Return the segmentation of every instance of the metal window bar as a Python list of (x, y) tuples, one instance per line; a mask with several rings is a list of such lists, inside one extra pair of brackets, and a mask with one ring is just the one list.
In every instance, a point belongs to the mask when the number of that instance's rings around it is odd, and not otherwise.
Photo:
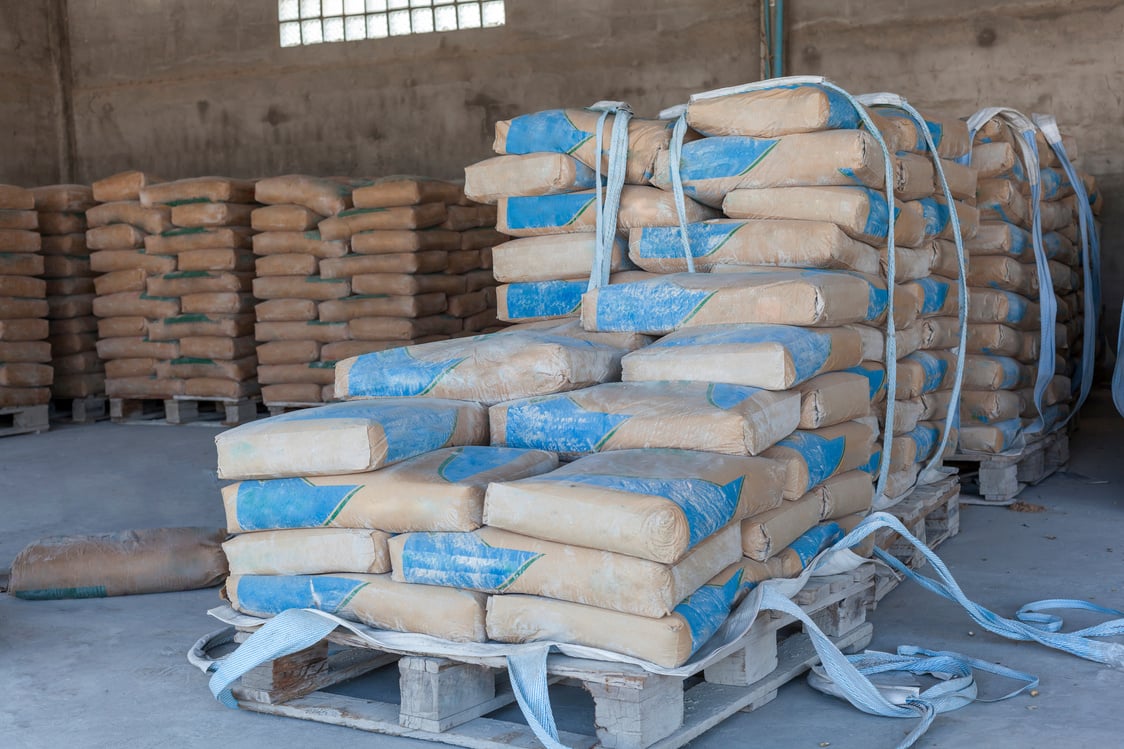
[(279, 43), (283, 47), (307, 46), (315, 44), (365, 40), (409, 35), (503, 26), (506, 22), (505, 0), (278, 0)]

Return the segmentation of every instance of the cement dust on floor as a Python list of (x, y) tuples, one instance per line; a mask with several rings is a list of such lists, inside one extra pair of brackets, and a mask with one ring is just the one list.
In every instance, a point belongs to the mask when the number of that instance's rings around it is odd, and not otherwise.
[[(186, 662), (185, 653), (196, 639), (220, 626), (204, 612), (218, 603), (217, 589), (172, 594), (53, 602), (27, 602), (0, 595), (0, 743), (4, 748), (87, 747), (293, 746), (420, 747), (425, 743), (226, 709), (211, 698), (204, 675)], [(0, 440), (1, 567), (26, 543), (45, 535), (178, 525), (222, 526), (223, 516), (214, 466), (214, 428), (127, 426), (104, 423)], [(1085, 598), (1109, 607), (1124, 608), (1124, 500), (1123, 421), (1117, 417), (1106, 394), (1097, 392), (1085, 408), (1080, 431), (1073, 436), (1070, 471), (1026, 490), (1020, 499), (1046, 507), (1046, 513), (1019, 513), (988, 507), (964, 507), (960, 535), (945, 544), (940, 552), (970, 598), (1008, 617), (1026, 602), (1049, 597)], [(977, 704), (938, 717), (921, 747), (1027, 747), (1120, 746), (1124, 717), (1116, 704), (1124, 690), (1124, 673), (1032, 644), (1010, 642), (982, 631), (957, 607), (907, 583), (885, 598), (871, 617), (876, 629), (872, 649), (892, 650), (902, 643), (952, 650), (1040, 676), (1040, 694), (993, 704)], [(754, 714), (738, 714), (690, 745), (715, 749), (734, 746), (869, 749), (896, 745), (913, 722), (867, 716), (844, 703), (812, 691), (801, 678), (781, 689), (779, 698)], [(592, 724), (591, 702), (570, 689), (554, 696), (560, 728), (588, 732)], [(984, 675), (979, 686), (983, 697), (1004, 695), (1014, 684)], [(1094, 624), (1095, 616), (1067, 615), (1066, 629)]]

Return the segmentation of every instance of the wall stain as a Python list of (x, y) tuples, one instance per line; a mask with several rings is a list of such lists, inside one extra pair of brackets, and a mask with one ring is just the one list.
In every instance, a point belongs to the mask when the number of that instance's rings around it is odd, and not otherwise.
[(993, 46), (997, 39), (997, 34), (994, 28), (986, 27), (977, 32), (976, 40), (978, 45), (985, 48)]
[(197, 101), (195, 106), (200, 120), (205, 120), (210, 107), (210, 101), (203, 99)]
[(266, 123), (273, 127), (289, 122), (292, 118), (276, 105), (270, 105), (266, 113), (262, 118), (262, 122)]

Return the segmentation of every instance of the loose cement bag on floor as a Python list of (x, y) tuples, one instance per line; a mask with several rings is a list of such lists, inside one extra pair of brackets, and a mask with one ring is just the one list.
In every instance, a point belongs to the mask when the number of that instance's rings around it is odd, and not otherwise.
[(386, 399), (384, 400), (342, 403), (294, 412), (248, 423), (222, 433), (216, 437), (219, 477), (228, 479), (273, 478), (325, 475), (371, 471), (442, 447), (487, 443), (487, 410), (476, 403), (435, 399)]
[[(771, 266), (851, 270), (870, 274), (878, 273), (879, 264), (876, 252), (872, 247), (849, 237), (837, 225), (828, 222), (779, 219), (717, 219), (687, 225), (687, 232), (696, 271), (705, 272), (719, 264), (755, 266)], [(629, 257), (640, 269), (660, 273), (675, 273), (688, 271), (683, 247), (680, 227), (636, 227), (630, 231)]]
[(379, 574), (390, 572), (390, 559), (387, 544), (390, 534), (377, 530), (338, 528), (314, 528), (309, 529), (279, 530), (242, 534), (224, 543), (223, 547), (232, 575), (308, 575), (338, 572)]
[(492, 444), (542, 449), (569, 454), (638, 448), (677, 448), (738, 455), (756, 455), (792, 432), (799, 421), (800, 399), (796, 392), (777, 393), (744, 386), (685, 382), (657, 383), (609, 383), (574, 392), (501, 403), (490, 409)]
[(542, 152), (523, 155), (510, 155), (498, 156), (466, 167), (464, 192), (468, 198), (482, 203), (495, 204), (503, 197), (549, 195), (595, 188), (596, 180), (594, 170), (567, 154)]
[(578, 389), (619, 378), (622, 351), (608, 346), (563, 336), (529, 331), (517, 334), (489, 335), (431, 343), (373, 353), (340, 362), (335, 369), (336, 396), (341, 399), (399, 396), (423, 396), (475, 401), (491, 405), (499, 402)]
[(857, 469), (867, 463), (872, 452), (875, 433), (870, 427), (858, 420), (816, 430), (795, 431), (764, 452), (761, 456), (785, 463), (787, 474), (784, 493), (785, 499), (797, 499), (815, 487), (836, 474)]
[(67, 598), (86, 598), (177, 591), (208, 587), (219, 584), (227, 576), (227, 563), (221, 547), (227, 532), (208, 528), (159, 528), (84, 536), (62, 536), (43, 539), (24, 548), (13, 561), (8, 589), (10, 594), (29, 600), (47, 600)]
[(307, 576), (230, 576), (223, 591), (234, 609), (252, 616), (269, 617), (294, 608), (313, 608), (381, 629), (424, 634), (458, 642), (479, 642), (485, 640), (485, 595), (457, 589), (426, 585), (414, 585), (394, 582), (389, 575), (334, 574)]
[(624, 381), (690, 380), (752, 386), (773, 390), (787, 390), (823, 372), (839, 370), (858, 365), (863, 359), (860, 335), (854, 331), (843, 328), (810, 329), (783, 325), (742, 324), (738, 325), (717, 325), (681, 329), (638, 351), (628, 354), (622, 361)]
[(779, 507), (785, 474), (782, 465), (761, 459), (682, 450), (651, 449), (618, 451), (588, 455), (549, 473), (517, 481), (492, 484), (487, 491), (484, 524), (540, 539), (599, 549), (668, 564), (678, 562), (693, 548), (729, 523)]
[(394, 534), (415, 531), (470, 531), (480, 527), (487, 486), (493, 482), (514, 481), (553, 470), (558, 464), (556, 456), (543, 451), (485, 446), (466, 446), (433, 451), (374, 472), (318, 477), (308, 477), (241, 482), (222, 488), (228, 527), (232, 532), (255, 531), (278, 528), (310, 528), (321, 527), (382, 529)]
[(675, 605), (740, 558), (738, 525), (733, 523), (706, 539), (676, 564), (668, 565), (601, 550), (543, 541), (486, 526), (471, 533), (414, 533), (397, 535), (389, 541), (394, 581), (445, 586), (484, 592), (538, 595), (642, 616), (659, 617), (670, 613)]
[[(877, 247), (886, 243), (890, 219), (884, 192), (860, 186), (829, 186), (825, 187), (789, 187), (733, 190), (726, 195), (722, 205), (724, 213), (733, 218), (770, 219), (786, 219), (835, 223), (845, 233), (858, 241)], [(923, 214), (918, 208), (895, 200), (893, 219), (896, 246), (917, 247), (924, 243), (926, 226)]]
[(887, 293), (865, 277), (837, 271), (771, 270), (753, 273), (746, 272), (701, 274), (679, 273), (631, 283), (614, 283), (590, 291), (585, 295), (581, 309), (583, 327), (600, 331), (629, 331), (660, 335), (685, 327), (732, 323), (761, 323), (831, 327), (850, 323), (876, 320), (885, 313)]

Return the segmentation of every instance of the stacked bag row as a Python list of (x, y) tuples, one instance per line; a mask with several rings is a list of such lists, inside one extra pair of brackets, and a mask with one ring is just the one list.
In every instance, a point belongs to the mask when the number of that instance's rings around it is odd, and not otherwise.
[(49, 403), (54, 370), (51, 365), (48, 316), (47, 283), (39, 277), (45, 273), (34, 193), (18, 186), (0, 185), (0, 408), (43, 405)]
[(106, 393), (104, 367), (97, 353), (97, 318), (93, 315), (94, 277), (86, 244), (86, 210), (93, 205), (92, 189), (84, 185), (65, 184), (33, 188), (41, 241), (44, 266), (42, 276), (46, 282), (52, 367), (55, 373), (50, 396), (55, 399), (79, 399)]
[(392, 177), (380, 180), (355, 180), (290, 175), (259, 180), (256, 200), (265, 205), (253, 214), (256, 275), (254, 290), (264, 400), (267, 404), (318, 403), (333, 400), (334, 363), (357, 354), (477, 332), (495, 326), (495, 284), (490, 274), (491, 248), (506, 239), (495, 231), (495, 210), (469, 202), (458, 184), (418, 177)]

